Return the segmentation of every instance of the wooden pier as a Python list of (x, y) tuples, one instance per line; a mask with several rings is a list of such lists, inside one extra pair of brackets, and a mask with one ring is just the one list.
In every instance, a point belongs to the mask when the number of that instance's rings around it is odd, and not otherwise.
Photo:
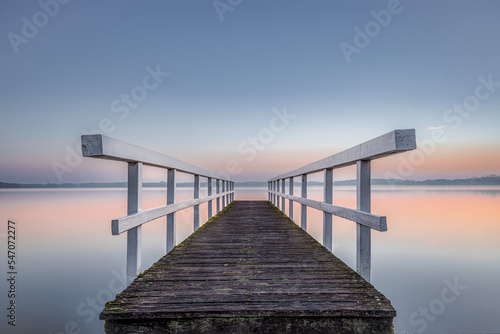
[(106, 321), (106, 333), (392, 333), (392, 320), (396, 313), (389, 301), (377, 290), (287, 217), (268, 201), (235, 201), (147, 270), (113, 301), (108, 303), (99, 318)]
[[(82, 156), (128, 163), (127, 216), (112, 220), (111, 231), (113, 235), (127, 234), (127, 279), (131, 284), (112, 301), (107, 304), (100, 316), (105, 322), (106, 333), (367, 333), (392, 333), (392, 321), (396, 313), (389, 301), (369, 283), (371, 275), (371, 231), (387, 231), (387, 217), (371, 213), (371, 161), (417, 148), (415, 130), (395, 130), (346, 150), (272, 178), (268, 180), (268, 201), (234, 201), (235, 188), (229, 174), (214, 173), (166, 155), (101, 135), (82, 135)], [(166, 255), (141, 275), (142, 224), (166, 216)], [(356, 272), (332, 254), (333, 246), (333, 215), (356, 223)], [(142, 165), (166, 169), (166, 205), (142, 211)], [(347, 208), (333, 204), (333, 189), (334, 169), (356, 164), (356, 186), (357, 208)], [(193, 234), (180, 245), (175, 246), (177, 211), (193, 207)], [(319, 243), (307, 233), (307, 208), (323, 211), (323, 244)], [(193, 175), (193, 199), (176, 202), (176, 179), (178, 173)], [(324, 192), (323, 201), (307, 198), (307, 175), (320, 172), (324, 174)], [(208, 211), (208, 222), (200, 228), (200, 205), (206, 203)], [(300, 203), (300, 227), (293, 222), (293, 202)], [(294, 178), (301, 178), (300, 196), (294, 195)], [(201, 177), (206, 180), (206, 192), (201, 190)]]

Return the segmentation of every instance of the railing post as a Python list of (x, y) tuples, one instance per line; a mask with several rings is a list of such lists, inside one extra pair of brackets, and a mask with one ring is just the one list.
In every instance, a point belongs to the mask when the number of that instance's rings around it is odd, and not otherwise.
[[(282, 208), (281, 208), (284, 214), (285, 212), (285, 197), (282, 197)], [(284, 195), (285, 191), (285, 179), (282, 179), (282, 187), (281, 191)]]
[[(276, 205), (276, 194), (273, 193), (273, 204)], [(273, 191), (276, 191), (276, 181), (272, 181), (273, 183)]]
[[(167, 215), (167, 230), (166, 253), (170, 252), (175, 246), (176, 240), (176, 216), (175, 212)], [(167, 169), (167, 205), (175, 203), (176, 183), (176, 169)]]
[[(307, 231), (307, 206), (303, 204), (301, 204), (301, 228), (306, 231)], [(307, 174), (302, 174), (301, 177), (301, 197), (303, 198), (307, 198)]]
[[(293, 202), (290, 198), (289, 200), (289, 217), (292, 221), (293, 219)], [(292, 195), (293, 195), (293, 189), (294, 185), (293, 182), (293, 177), (290, 177), (289, 180), (289, 194)]]
[[(194, 210), (193, 214), (194, 220), (193, 226), (195, 232), (199, 227), (200, 222), (199, 217), (199, 205), (194, 205)], [(200, 176), (198, 175), (194, 175), (194, 199), (195, 199), (199, 198), (200, 184)]]
[[(368, 227), (357, 223), (356, 230), (357, 240), (356, 267), (357, 271), (365, 280), (370, 281), (371, 265), (371, 229)], [(371, 212), (371, 165), (370, 161), (357, 161), (357, 209), (366, 212)]]
[[(333, 233), (332, 226), (332, 213), (323, 212), (323, 246), (330, 251), (333, 249), (332, 244), (333, 244), (332, 239), (333, 238), (332, 233)], [(332, 204), (333, 196), (333, 169), (324, 169), (324, 203)]]
[[(231, 188), (231, 181), (227, 181), (227, 190), (225, 190), (229, 192)], [(228, 206), (230, 203), (230, 194), (227, 194), (226, 197), (226, 202)]]
[[(225, 203), (226, 196), (224, 194), (222, 197), (222, 209), (225, 208), (226, 204)], [(222, 180), (222, 193), (226, 192), (225, 191), (225, 187), (226, 181), (224, 180)]]
[(271, 201), (271, 192), (270, 194), (271, 187), (271, 183), (272, 182), (268, 181), (268, 201), (272, 202)]
[[(140, 274), (141, 270), (142, 235), (142, 226), (138, 226), (127, 231), (127, 283), (129, 284)], [(130, 162), (128, 165), (128, 175), (127, 214), (130, 215), (142, 211), (142, 168), (143, 164), (140, 162)]]
[[(207, 191), (207, 195), (210, 196), (212, 195), (212, 179), (213, 178), (209, 177), (207, 179), (207, 187), (208, 187)], [(212, 218), (213, 215), (212, 210), (213, 209), (212, 204), (212, 200), (209, 200), (208, 203), (208, 220)]]
[(233, 181), (231, 184), (231, 189), (233, 192), (231, 195), (231, 202), (233, 202), (235, 197), (235, 192), (234, 194), (235, 188), (235, 184)]
[[(220, 211), (220, 197), (217, 197), (216, 202), (216, 213), (219, 213)], [(216, 181), (216, 194), (220, 194), (220, 181), (218, 178)]]
[[(276, 205), (279, 210), (280, 208), (280, 197), (281, 196), (277, 195), (277, 201)], [(280, 180), (275, 181), (277, 182), (277, 191), (279, 194), (280, 190)]]

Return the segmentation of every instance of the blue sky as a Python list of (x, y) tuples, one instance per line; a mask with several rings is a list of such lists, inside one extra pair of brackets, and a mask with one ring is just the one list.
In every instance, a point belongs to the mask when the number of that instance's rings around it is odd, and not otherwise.
[[(68, 147), (76, 147), (83, 132), (99, 129), (99, 122), (108, 122), (107, 135), (161, 152), (214, 171), (225, 170), (227, 161), (236, 160), (242, 168), (234, 180), (262, 180), (339, 151), (397, 128), (416, 128), (419, 140), (432, 139), (432, 127), (443, 127), (447, 138), (405, 177), (412, 178), (480, 176), (500, 172), (500, 111), (500, 87), (496, 87), (466, 116), (444, 118), (448, 109), (474, 95), (483, 78), (500, 83), (499, 2), (495, 1), (262, 1), (99, 1), (60, 0), (0, 2), (0, 28), (1, 34), (0, 121), (0, 182), (72, 182), (125, 180), (124, 164), (86, 159), (59, 176), (54, 171), (54, 162), (65, 164)], [(248, 136), (256, 136), (269, 125), (278, 109), (294, 116), (250, 162), (241, 151), (250, 147)], [(356, 47), (356, 27), (365, 34), (372, 27), (370, 42), (347, 58), (340, 47), (342, 43)], [(381, 176), (386, 168), (396, 173), (405, 156), (391, 158), (377, 165), (374, 176)], [(159, 82), (145, 81), (155, 89), (141, 90), (146, 75), (157, 68), (166, 74)], [(145, 91), (146, 95), (124, 109), (123, 96)], [(391, 12), (383, 25), (374, 18)], [(37, 29), (36, 34), (25, 27), (27, 21)], [(229, 10), (219, 14), (213, 3)]]

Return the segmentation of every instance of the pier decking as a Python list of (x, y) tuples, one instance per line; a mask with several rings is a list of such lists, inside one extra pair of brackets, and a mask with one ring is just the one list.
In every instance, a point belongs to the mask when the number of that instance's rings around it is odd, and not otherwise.
[(392, 333), (392, 321), (396, 314), (388, 299), (292, 221), (268, 201), (235, 201), (199, 229), (137, 278), (114, 300), (108, 303), (99, 317), (104, 320), (106, 333)]

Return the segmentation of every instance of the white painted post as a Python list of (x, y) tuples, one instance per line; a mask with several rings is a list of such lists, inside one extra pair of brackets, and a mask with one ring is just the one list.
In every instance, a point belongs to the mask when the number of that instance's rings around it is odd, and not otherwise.
[(234, 192), (235, 188), (235, 184), (233, 181), (231, 184), (231, 189), (233, 192), (231, 195), (231, 202), (235, 201), (234, 200), (235, 194)]
[[(292, 221), (293, 219), (293, 202), (290, 198), (289, 203), (289, 217)], [(293, 182), (293, 177), (290, 177), (289, 180), (289, 194), (292, 195), (293, 195), (293, 189), (294, 185)]]
[[(142, 234), (142, 226), (137, 226), (127, 231), (127, 283), (130, 284), (141, 272)], [(143, 164), (140, 162), (130, 162), (128, 165), (128, 175), (127, 214), (130, 215), (142, 211), (142, 168)]]
[[(166, 253), (170, 252), (175, 246), (176, 242), (176, 216), (175, 212), (167, 215), (167, 230)], [(176, 183), (176, 169), (167, 169), (167, 205), (175, 203)]]
[[(282, 208), (281, 208), (284, 214), (285, 212), (285, 197), (282, 197)], [(284, 195), (285, 191), (285, 179), (282, 179), (282, 187), (281, 191)]]
[[(209, 177), (207, 179), (207, 184), (208, 188), (207, 191), (207, 195), (210, 196), (212, 195), (212, 179), (213, 178)], [(213, 209), (212, 204), (212, 200), (211, 200), (209, 201), (208, 202), (208, 220), (212, 218), (213, 214), (212, 209)]]
[[(305, 231), (307, 231), (307, 206), (303, 204), (301, 206), (301, 228)], [(301, 197), (303, 198), (307, 198), (307, 174), (302, 174), (301, 177)]]
[(271, 187), (271, 183), (272, 182), (268, 181), (268, 201), (271, 201), (271, 192), (270, 194)]
[[(216, 202), (216, 213), (219, 213), (220, 211), (220, 197), (217, 197)], [(216, 181), (216, 194), (220, 194), (220, 181), (218, 178)]]
[[(230, 191), (231, 189), (231, 181), (227, 181), (227, 191)], [(230, 194), (229, 194), (227, 195), (226, 196), (226, 202), (228, 206), (230, 203)]]
[[(277, 195), (277, 201), (276, 205), (279, 210), (280, 208), (280, 197), (281, 196)], [(277, 191), (279, 194), (280, 190), (280, 180), (275, 181), (277, 182)]]
[[(333, 231), (332, 228), (332, 213), (323, 212), (323, 246), (332, 252), (332, 243), (333, 245), (332, 236)], [(324, 203), (331, 204), (333, 199), (333, 169), (324, 169)]]
[[(271, 181), (271, 191), (274, 191), (274, 181)], [(271, 203), (275, 204), (274, 203), (274, 194), (271, 194)]]
[[(199, 215), (199, 205), (194, 205), (194, 211), (193, 215), (194, 219), (194, 225), (193, 223), (194, 231), (196, 231), (199, 227), (200, 222)], [(200, 176), (198, 175), (194, 175), (194, 199), (195, 199), (199, 198), (200, 184)]]
[[(368, 227), (357, 223), (357, 227), (356, 231), (357, 237), (356, 267), (357, 271), (365, 280), (370, 281), (371, 269), (371, 229)], [(371, 212), (371, 165), (370, 161), (357, 161), (357, 209), (366, 212)]]
[[(224, 194), (222, 197), (222, 209), (225, 208), (226, 204), (225, 203), (226, 196)], [(222, 180), (222, 193), (226, 192), (225, 191), (225, 189), (226, 181)]]
[[(273, 194), (273, 204), (276, 205), (276, 194)], [(273, 191), (276, 191), (276, 181), (273, 181)]]

